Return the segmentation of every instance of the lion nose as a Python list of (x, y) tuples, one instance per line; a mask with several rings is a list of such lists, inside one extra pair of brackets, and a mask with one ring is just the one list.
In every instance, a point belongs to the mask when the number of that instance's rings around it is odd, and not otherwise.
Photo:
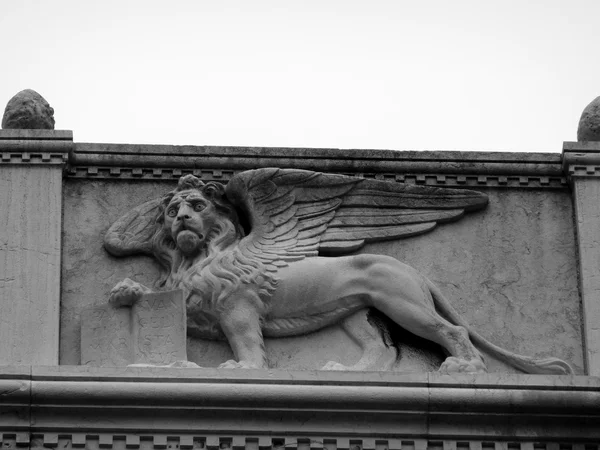
[(188, 207), (187, 206), (183, 206), (179, 211), (177, 215), (177, 219), (180, 220), (192, 219), (191, 218), (190, 211)]

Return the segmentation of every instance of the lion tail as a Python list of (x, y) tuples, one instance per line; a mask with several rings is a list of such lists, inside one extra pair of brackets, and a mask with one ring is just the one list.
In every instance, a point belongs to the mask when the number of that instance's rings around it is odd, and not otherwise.
[(462, 319), (454, 309), (446, 297), (442, 293), (438, 287), (434, 285), (431, 281), (425, 278), (429, 289), (432, 294), (436, 308), (442, 315), (452, 323), (466, 329), (474, 343), (500, 360), (510, 365), (527, 373), (534, 374), (549, 374), (568, 375), (574, 373), (570, 365), (564, 361), (554, 357), (538, 359), (513, 353), (492, 343), (476, 332), (472, 330), (468, 324)]

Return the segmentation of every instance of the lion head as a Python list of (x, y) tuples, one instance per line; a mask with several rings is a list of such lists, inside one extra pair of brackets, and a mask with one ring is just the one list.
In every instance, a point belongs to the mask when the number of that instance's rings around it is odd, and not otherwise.
[[(163, 197), (156, 221), (158, 225), (155, 237), (155, 248), (168, 250), (172, 253), (180, 253), (185, 258), (192, 258), (198, 255), (201, 251), (205, 251), (208, 255), (220, 251), (238, 241), (244, 234), (235, 209), (227, 199), (223, 185), (214, 182), (204, 183), (193, 175), (188, 175), (180, 178), (177, 188)], [(173, 261), (169, 261), (167, 265), (171, 266)], [(164, 252), (159, 252), (164, 256)]]
[[(162, 199), (156, 219), (156, 233), (152, 239), (155, 258), (167, 269), (167, 276), (158, 282), (158, 287), (181, 288), (176, 282), (183, 282), (184, 287), (213, 305), (217, 305), (242, 283), (258, 283), (260, 287), (259, 292), (262, 298), (267, 300), (274, 290), (277, 281), (273, 275), (268, 273), (260, 261), (246, 257), (236, 245), (245, 235), (236, 210), (226, 197), (224, 186), (214, 182), (204, 183), (193, 175), (187, 175), (180, 178), (177, 188), (165, 195)], [(201, 285), (211, 293), (202, 292), (196, 281), (201, 280)], [(187, 307), (194, 309), (193, 301)], [(180, 273), (179, 267), (184, 268)]]

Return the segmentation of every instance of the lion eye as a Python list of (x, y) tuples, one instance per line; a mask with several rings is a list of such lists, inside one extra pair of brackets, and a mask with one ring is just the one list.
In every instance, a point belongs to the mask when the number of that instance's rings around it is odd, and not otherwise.
[(194, 206), (194, 211), (199, 212), (205, 209), (206, 205), (201, 203), (196, 203)]
[(172, 208), (167, 211), (167, 215), (170, 217), (175, 217), (177, 215), (177, 211), (176, 208)]

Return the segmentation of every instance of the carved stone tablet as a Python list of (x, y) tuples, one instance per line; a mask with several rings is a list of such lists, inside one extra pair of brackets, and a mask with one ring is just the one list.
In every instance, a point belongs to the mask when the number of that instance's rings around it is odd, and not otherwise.
[(132, 363), (133, 357), (130, 322), (131, 308), (115, 308), (108, 304), (85, 310), (82, 315), (81, 342), (81, 364), (95, 366), (125, 366)]
[(134, 306), (117, 308), (108, 304), (86, 310), (82, 317), (81, 346), (81, 365), (104, 366), (125, 366), (131, 364), (165, 365), (181, 360), (186, 360), (186, 312), (181, 290), (144, 294)]
[(186, 349), (186, 310), (181, 290), (176, 291), (159, 292), (143, 295), (139, 301), (132, 307), (132, 316), (134, 363), (165, 365), (180, 360), (187, 360)]

